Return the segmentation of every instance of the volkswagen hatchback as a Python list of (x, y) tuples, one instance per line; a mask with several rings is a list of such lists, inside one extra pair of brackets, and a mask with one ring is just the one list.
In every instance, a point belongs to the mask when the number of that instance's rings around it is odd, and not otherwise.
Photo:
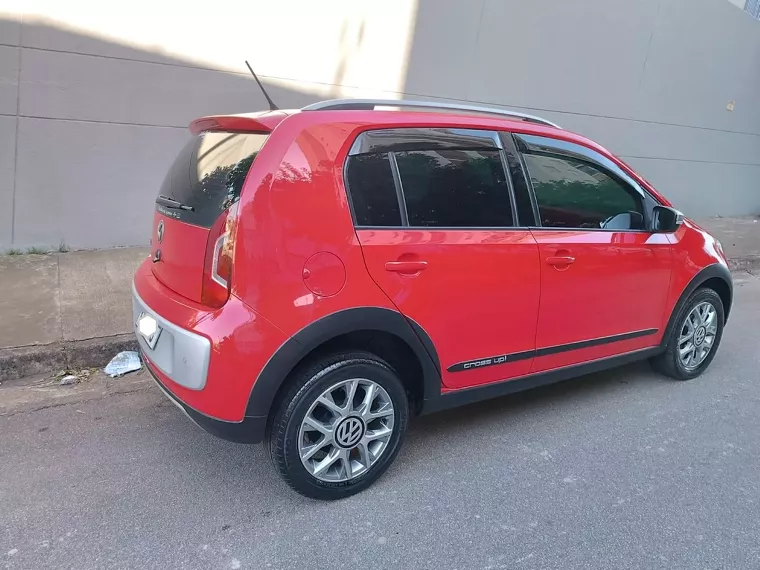
[(650, 184), (604, 148), (543, 119), (506, 110), (408, 101), (337, 100), (314, 104), (304, 109), (200, 118), (191, 124), (192, 137), (170, 168), (156, 199), (152, 253), (136, 272), (133, 290), (134, 324), (145, 364), (163, 391), (198, 425), (231, 442), (266, 442), (276, 468), (294, 490), (319, 500), (345, 497), (368, 487), (388, 468), (400, 450), (409, 417), (490, 398), (643, 359), (668, 376), (684, 381), (700, 375), (715, 357), (732, 301), (732, 281), (720, 243), (670, 205)]

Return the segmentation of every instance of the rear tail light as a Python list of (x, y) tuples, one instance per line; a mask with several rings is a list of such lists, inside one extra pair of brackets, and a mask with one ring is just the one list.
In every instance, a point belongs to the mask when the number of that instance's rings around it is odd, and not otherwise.
[(210, 307), (219, 308), (227, 302), (230, 293), (233, 265), (235, 241), (235, 226), (237, 211), (237, 203), (220, 215), (211, 228), (208, 241), (204, 269), (202, 293), (202, 303)]

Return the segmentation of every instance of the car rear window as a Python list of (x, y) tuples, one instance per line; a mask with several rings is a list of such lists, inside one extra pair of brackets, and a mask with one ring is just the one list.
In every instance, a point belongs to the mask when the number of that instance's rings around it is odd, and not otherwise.
[(210, 228), (221, 213), (239, 200), (244, 181), (252, 164), (268, 137), (265, 133), (242, 133), (208, 132), (193, 138), (180, 152), (161, 185), (159, 196), (176, 202), (185, 207), (180, 208), (177, 204), (168, 205), (166, 200), (157, 201), (156, 209), (164, 215), (195, 225)]

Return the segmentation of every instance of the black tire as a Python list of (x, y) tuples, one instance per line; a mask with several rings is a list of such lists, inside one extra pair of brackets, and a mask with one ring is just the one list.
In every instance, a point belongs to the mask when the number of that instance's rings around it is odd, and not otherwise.
[[(696, 290), (678, 310), (674, 320), (674, 325), (667, 340), (666, 350), (661, 354), (651, 359), (651, 363), (654, 369), (672, 378), (679, 380), (689, 380), (700, 375), (708, 368), (716, 354), (722, 338), (725, 318), (724, 308), (720, 297), (714, 290), (707, 288), (702, 288)], [(715, 308), (717, 315), (717, 330), (713, 344), (704, 361), (695, 368), (689, 369), (683, 364), (678, 354), (678, 339), (685, 327), (687, 317), (696, 306), (707, 301)]]
[[(394, 460), (401, 447), (408, 422), (409, 404), (404, 386), (392, 368), (385, 362), (372, 354), (359, 352), (351, 352), (319, 359), (311, 365), (296, 372), (290, 380), (290, 385), (279, 402), (279, 407), (272, 421), (269, 438), (270, 457), (283, 479), (297, 492), (311, 498), (323, 500), (336, 500), (356, 494), (373, 484), (386, 470)], [(340, 482), (329, 482), (318, 479), (306, 469), (299, 454), (299, 432), (303, 419), (311, 406), (323, 392), (338, 382), (354, 378), (366, 379), (381, 386), (390, 398), (393, 405), (393, 431), (384, 450), (368, 470), (357, 477)]]

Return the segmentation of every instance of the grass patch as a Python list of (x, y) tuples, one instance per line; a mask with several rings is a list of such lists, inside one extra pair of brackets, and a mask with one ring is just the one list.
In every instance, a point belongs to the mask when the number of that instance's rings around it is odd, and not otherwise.
[(43, 255), (49, 253), (46, 249), (34, 246), (33, 246), (26, 249), (26, 253), (28, 254)]
[(60, 253), (66, 253), (70, 251), (70, 250), (69, 246), (64, 242), (66, 241), (61, 240), (57, 250)]
[(23, 253), (22, 250), (15, 248), (11, 248), (6, 251), (7, 255), (20, 255)]

